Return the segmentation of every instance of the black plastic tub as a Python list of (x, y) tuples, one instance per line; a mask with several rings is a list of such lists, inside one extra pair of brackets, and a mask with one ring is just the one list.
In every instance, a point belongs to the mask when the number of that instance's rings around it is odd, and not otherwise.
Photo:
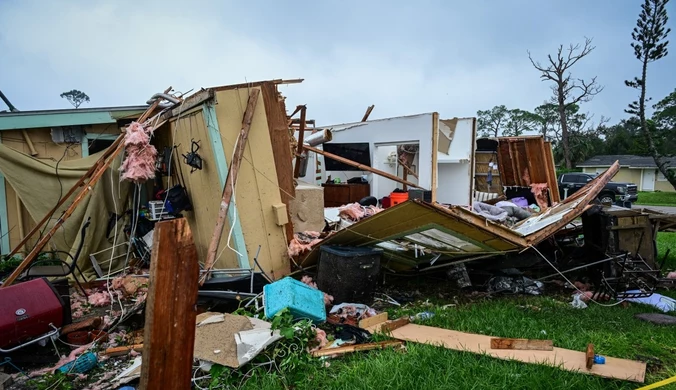
[(334, 297), (334, 304), (346, 303), (355, 303), (372, 304), (381, 268), (380, 262), (383, 253), (382, 249), (369, 248), (349, 247), (321, 246), (317, 282), (320, 290)]

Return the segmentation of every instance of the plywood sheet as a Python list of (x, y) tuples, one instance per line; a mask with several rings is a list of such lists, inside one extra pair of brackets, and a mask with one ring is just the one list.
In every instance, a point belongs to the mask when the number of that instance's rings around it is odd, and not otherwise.
[(496, 358), (507, 360), (517, 360), (522, 362), (555, 366), (566, 370), (610, 378), (626, 380), (642, 383), (645, 378), (646, 364), (642, 362), (606, 357), (606, 363), (602, 365), (593, 365), (591, 370), (587, 369), (585, 353), (561, 348), (555, 348), (551, 351), (525, 350), (491, 349), (491, 336), (474, 334), (414, 324), (408, 324), (391, 332), (391, 336), (397, 339), (439, 346), (450, 349), (489, 355)]
[[(249, 135), (239, 173), (235, 194), (238, 213), (244, 234), (248, 253), (253, 257), (261, 245), (259, 261), (265, 272), (273, 278), (278, 279), (290, 272), (285, 227), (277, 225), (273, 206), (282, 203), (276, 167), (264, 103), (259, 101), (253, 116)], [(249, 95), (249, 88), (216, 91), (216, 114), (228, 165), (230, 166), (235, 143), (239, 134), (243, 115)]]
[[(171, 124), (170, 132), (175, 138), (173, 142), (177, 147), (178, 156), (189, 152), (192, 140), (198, 141), (200, 146), (199, 153), (203, 160), (203, 169), (190, 173), (191, 168), (183, 162), (182, 157), (173, 156), (181, 159), (174, 164), (173, 170), (177, 166), (181, 171), (180, 175), (184, 178), (186, 188), (193, 206), (193, 211), (184, 213), (192, 229), (199, 260), (204, 263), (216, 222), (222, 192), (214, 152), (209, 137), (202, 110), (197, 110), (186, 115), (182, 115), (179, 119)], [(230, 250), (224, 250), (216, 263), (216, 268), (236, 268), (238, 264), (236, 254)], [(228, 219), (221, 241), (221, 248), (225, 246), (228, 236), (230, 223)]]

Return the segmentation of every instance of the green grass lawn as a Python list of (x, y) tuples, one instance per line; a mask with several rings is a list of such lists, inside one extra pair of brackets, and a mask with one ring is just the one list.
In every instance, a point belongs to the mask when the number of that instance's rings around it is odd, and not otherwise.
[[(441, 304), (423, 307), (415, 305), (403, 310), (392, 310), (392, 317), (407, 314), (414, 314), (422, 310), (432, 311), (437, 314), (424, 324), (432, 326), (502, 337), (552, 339), (557, 347), (584, 351), (588, 343), (594, 343), (597, 354), (628, 359), (642, 359), (649, 362), (646, 383), (653, 383), (676, 374), (676, 331), (672, 328), (657, 326), (634, 319), (634, 314), (654, 311), (649, 307), (639, 305), (606, 307), (591, 305), (585, 310), (574, 309), (566, 303), (567, 298), (531, 297), (515, 297), (490, 300), (443, 309)], [(305, 368), (301, 375), (295, 375), (295, 381), (285, 384), (297, 389), (544, 389), (637, 389), (639, 384), (564, 371), (553, 367), (500, 360), (483, 355), (449, 350), (438, 347), (407, 342), (407, 352), (391, 350), (352, 354), (340, 359), (329, 360), (331, 366), (313, 365)], [(260, 372), (246, 382), (245, 389), (284, 389), (282, 378)]]
[(638, 192), (638, 201), (633, 204), (640, 205), (667, 206), (676, 206), (676, 192)]
[(667, 270), (671, 271), (676, 270), (676, 232), (660, 232), (657, 237), (658, 257), (659, 261), (662, 261), (668, 249), (670, 249), (669, 255), (666, 260), (663, 270)]

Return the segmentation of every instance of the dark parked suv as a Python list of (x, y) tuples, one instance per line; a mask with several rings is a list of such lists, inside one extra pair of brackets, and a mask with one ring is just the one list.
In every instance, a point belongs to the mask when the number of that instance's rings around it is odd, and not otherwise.
[[(638, 200), (637, 187), (634, 183), (611, 182), (607, 183), (597, 197), (603, 203), (614, 203), (618, 200), (625, 202), (634, 202)], [(597, 176), (592, 174), (584, 173), (566, 173), (560, 175), (558, 179), (559, 190), (561, 199), (574, 193), (585, 185)]]

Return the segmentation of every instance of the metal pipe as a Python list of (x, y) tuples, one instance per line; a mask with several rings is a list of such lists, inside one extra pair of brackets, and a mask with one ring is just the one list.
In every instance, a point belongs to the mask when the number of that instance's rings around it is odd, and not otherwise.
[(304, 145), (308, 145), (314, 147), (316, 146), (332, 140), (332, 132), (328, 129), (324, 129), (326, 130), (316, 132), (316, 133), (310, 135), (310, 136), (306, 137), (303, 143)]
[(155, 102), (158, 98), (162, 98), (171, 102), (175, 104), (179, 104), (180, 100), (166, 93), (156, 93), (145, 103), (147, 104), (151, 104)]

